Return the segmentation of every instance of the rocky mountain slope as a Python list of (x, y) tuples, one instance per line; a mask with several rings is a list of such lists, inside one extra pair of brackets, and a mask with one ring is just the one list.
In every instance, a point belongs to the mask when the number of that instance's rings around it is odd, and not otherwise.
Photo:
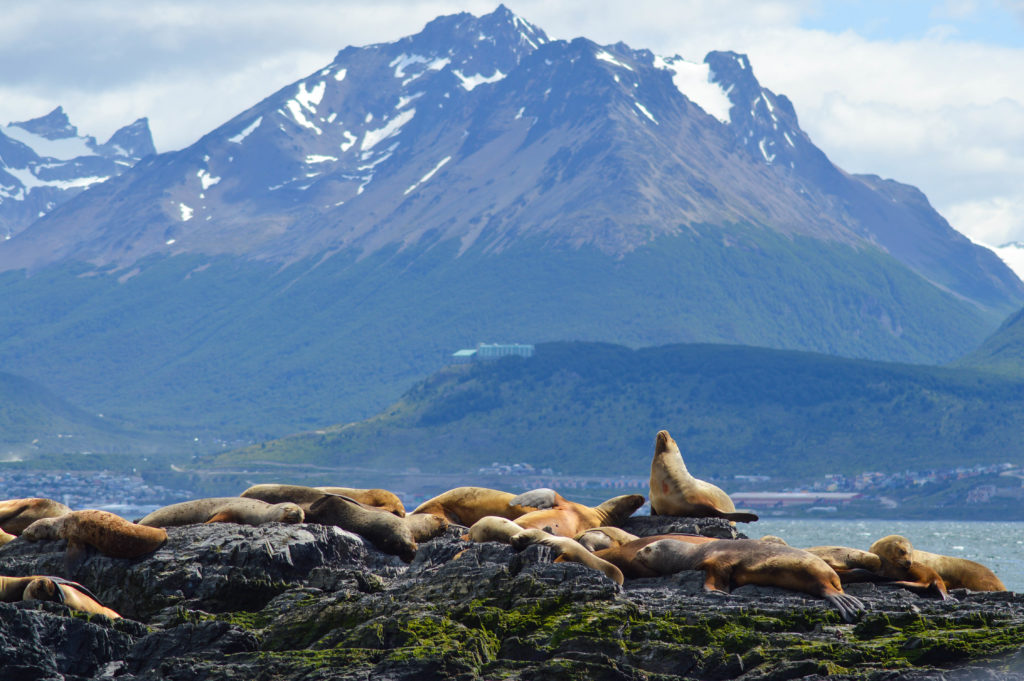
[[(11, 679), (349, 679), (587, 678), (592, 679), (863, 679), (897, 681), (932, 678), (1018, 681), (1023, 678), (1024, 598), (1018, 594), (953, 592), (954, 600), (942, 602), (874, 585), (852, 585), (847, 589), (868, 607), (857, 623), (847, 624), (820, 599), (771, 587), (744, 586), (725, 597), (703, 594), (701, 573), (689, 572), (665, 578), (628, 580), (622, 588), (595, 571), (573, 563), (553, 563), (550, 549), (534, 545), (519, 553), (503, 544), (464, 544), (455, 532), (423, 544), (410, 566), (380, 553), (358, 536), (330, 526), (273, 524), (252, 527), (218, 523), (169, 529), (169, 542), (152, 554), (132, 561), (92, 555), (71, 574), (127, 619), (74, 615), (61, 605), (40, 602), (0, 603), (0, 660)], [(2, 574), (63, 574), (64, 542), (18, 540), (0, 548)], [(642, 534), (668, 529), (721, 536), (733, 530), (716, 522), (641, 518), (627, 520), (629, 531)]]
[(485, 340), (534, 342), (581, 339), (640, 345), (701, 341), (751, 344), (911, 362), (946, 362), (973, 348), (1024, 300), (1024, 284), (991, 253), (956, 233), (916, 189), (872, 176), (853, 176), (832, 165), (801, 129), (790, 101), (759, 84), (745, 55), (713, 51), (699, 64), (619, 44), (549, 40), (541, 30), (501, 7), (487, 16), (440, 16), (417, 34), (393, 42), (344, 49), (323, 69), (278, 91), (179, 152), (148, 157), (129, 172), (89, 189), (0, 246), (0, 317), (12, 321), (0, 334), (0, 366), (47, 382), (79, 402), (164, 428), (188, 424), (231, 436), (267, 436), (368, 416), (392, 401), (413, 381), (443, 366), (453, 350)]
[(80, 135), (60, 106), (48, 114), (34, 119), (0, 126), (0, 240), (9, 239), (38, 219), (89, 187), (121, 174), (144, 157), (155, 153), (147, 120), (143, 118), (117, 130), (106, 143), (99, 144), (93, 136)]

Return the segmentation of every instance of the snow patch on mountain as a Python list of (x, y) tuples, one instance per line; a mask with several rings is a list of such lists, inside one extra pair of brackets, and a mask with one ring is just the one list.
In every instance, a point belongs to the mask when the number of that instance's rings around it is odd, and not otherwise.
[(446, 156), (432, 169), (428, 172), (415, 183), (409, 187), (404, 191), (404, 195), (407, 195), (413, 191), (418, 187), (429, 180), (434, 174), (450, 161), (451, 156)]
[(730, 112), (732, 105), (726, 90), (712, 80), (710, 66), (705, 63), (694, 63), (677, 56), (664, 58), (657, 55), (654, 59), (654, 67), (672, 71), (672, 80), (679, 92), (707, 113), (725, 124), (731, 123)]
[(492, 76), (485, 76), (478, 74), (470, 76), (465, 76), (460, 70), (453, 70), (453, 73), (460, 79), (462, 87), (467, 91), (471, 91), (479, 85), (497, 82), (506, 77), (507, 75), (496, 69)]
[(8, 137), (24, 144), (34, 151), (37, 155), (61, 160), (70, 160), (77, 157), (93, 155), (95, 153), (90, 147), (88, 143), (92, 139), (77, 136), (55, 139), (50, 139), (41, 135), (33, 133), (16, 124), (0, 127), (0, 131)]
[(262, 121), (263, 117), (260, 116), (238, 134), (228, 138), (228, 141), (234, 143), (239, 144), (253, 132), (258, 128)]
[(371, 149), (383, 140), (391, 137), (399, 133), (402, 127), (414, 117), (416, 111), (414, 108), (403, 111), (399, 113), (382, 127), (372, 130), (368, 130), (365, 134), (359, 149), (365, 151)]

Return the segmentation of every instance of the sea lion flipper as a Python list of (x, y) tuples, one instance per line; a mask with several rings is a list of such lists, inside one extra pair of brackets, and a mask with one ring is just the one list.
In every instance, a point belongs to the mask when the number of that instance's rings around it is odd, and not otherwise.
[(823, 597), (838, 610), (845, 621), (851, 623), (857, 620), (858, 613), (864, 611), (864, 605), (860, 600), (848, 594), (842, 593), (830, 593)]
[(723, 513), (721, 517), (734, 522), (743, 522), (747, 523), (759, 520), (759, 516), (753, 513), (747, 512), (731, 512), (727, 513)]
[(538, 488), (520, 494), (509, 501), (509, 506), (522, 506), (543, 509), (553, 508), (558, 505), (565, 503), (565, 499), (555, 491), (549, 488)]
[(83, 563), (88, 556), (88, 549), (87, 545), (74, 539), (69, 538), (64, 560), (64, 566), (66, 574), (74, 574), (79, 566)]
[(204, 524), (235, 522), (235, 516), (227, 511), (220, 511), (206, 520)]

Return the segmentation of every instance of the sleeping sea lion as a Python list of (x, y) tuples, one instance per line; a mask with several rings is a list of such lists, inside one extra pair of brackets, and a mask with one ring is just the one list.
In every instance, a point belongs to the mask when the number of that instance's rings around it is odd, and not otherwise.
[[(474, 542), (492, 542), (511, 543), (511, 538), (524, 531), (524, 529), (511, 520), (498, 516), (485, 516), (472, 525), (462, 539)], [(409, 517), (415, 517), (414, 513)]]
[(757, 521), (758, 515), (747, 512), (737, 512), (731, 499), (724, 491), (712, 484), (695, 478), (688, 472), (677, 444), (665, 429), (657, 433), (653, 460), (651, 466), (650, 485), (651, 515), (724, 518), (731, 521), (748, 522)]
[(843, 592), (839, 577), (823, 560), (799, 549), (757, 540), (720, 540), (699, 544), (668, 540), (659, 540), (637, 551), (637, 561), (659, 574), (670, 574), (685, 570), (703, 570), (705, 574), (705, 591), (719, 591), (727, 593), (734, 587), (749, 584), (772, 586), (798, 591), (823, 598), (836, 608), (847, 622), (852, 622), (863, 608), (861, 601)]
[(574, 502), (568, 501), (552, 490), (535, 490), (515, 497), (514, 503), (518, 505), (533, 505), (539, 509), (520, 516), (513, 521), (522, 527), (541, 529), (553, 535), (571, 538), (586, 530), (602, 526), (614, 526), (620, 524), (646, 502), (642, 495), (623, 495), (612, 498), (595, 507), (590, 507)]
[(697, 535), (675, 534), (662, 534), (640, 537), (622, 544), (595, 551), (595, 555), (617, 566), (627, 578), (643, 578), (656, 577), (661, 575), (635, 559), (639, 550), (657, 541), (664, 540), (672, 540), (696, 544), (703, 544), (717, 539)]
[(48, 498), (23, 498), (0, 501), (0, 528), (5, 532), (15, 535), (20, 535), (28, 525), (37, 520), (43, 518), (56, 517), (67, 513), (72, 510), (64, 504)]
[(398, 496), (388, 490), (376, 488), (367, 489), (327, 486), (318, 486), (313, 489), (352, 498), (363, 504), (389, 512), (400, 517), (406, 517), (406, 512), (404, 506)]
[(291, 502), (272, 504), (256, 499), (236, 497), (218, 497), (193, 500), (172, 504), (156, 510), (139, 520), (137, 524), (155, 527), (168, 527), (203, 523), (226, 522), (256, 526), (271, 522), (294, 524), (303, 522), (306, 513), (296, 504)]
[(103, 614), (113, 619), (120, 618), (119, 614), (101, 604), (94, 594), (81, 584), (58, 577), (38, 575), (23, 577), (12, 577), (0, 576), (0, 602), (14, 602), (24, 600), (47, 600), (63, 603), (74, 609), (85, 612)]
[(318, 523), (336, 526), (364, 537), (380, 551), (393, 555), (398, 555), (404, 562), (411, 562), (415, 556), (418, 547), (405, 518), (400, 518), (390, 513), (375, 509), (368, 509), (354, 500), (340, 495), (323, 493), (322, 497), (310, 505), (307, 517)]
[(577, 541), (591, 552), (624, 544), (637, 539), (638, 537), (625, 531), (620, 528), (611, 526), (603, 526), (585, 530), (573, 538)]
[[(512, 500), (524, 496), (482, 487), (463, 486), (449, 490), (422, 503), (411, 514), (431, 514), (443, 517), (450, 522), (469, 527), (485, 516), (496, 516), (513, 520), (529, 512), (537, 510), (536, 506), (515, 504)], [(552, 490), (534, 490), (534, 492), (550, 492), (554, 494)]]
[(880, 557), (883, 564), (883, 570), (896, 572), (913, 566), (920, 565), (934, 570), (948, 589), (965, 588), (976, 591), (1006, 591), (1005, 586), (991, 570), (982, 564), (966, 559), (936, 554), (915, 549), (907, 538), (899, 535), (889, 535), (878, 540), (872, 544), (869, 550)]
[(535, 528), (530, 528), (522, 531), (511, 538), (511, 545), (519, 551), (531, 544), (540, 544), (554, 549), (557, 553), (556, 562), (577, 562), (602, 573), (617, 584), (622, 585), (624, 580), (622, 572), (614, 565), (599, 558), (573, 539), (566, 537), (555, 536)]
[(839, 576), (842, 583), (869, 582), (877, 583), (881, 585), (901, 587), (921, 594), (934, 593), (944, 600), (949, 598), (946, 586), (940, 576), (932, 569), (920, 564), (914, 564), (897, 566), (893, 564), (885, 565), (876, 553), (843, 546), (815, 546), (804, 550), (823, 559)]
[(105, 555), (120, 558), (134, 558), (154, 551), (166, 541), (167, 533), (163, 529), (134, 524), (112, 513), (99, 510), (73, 511), (58, 517), (39, 519), (26, 528), (20, 536), (31, 541), (46, 539), (66, 539), (71, 557), (86, 545), (92, 546)]

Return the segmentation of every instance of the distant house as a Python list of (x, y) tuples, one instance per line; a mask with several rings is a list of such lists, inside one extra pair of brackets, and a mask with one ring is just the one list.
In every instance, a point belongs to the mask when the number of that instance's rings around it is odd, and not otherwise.
[(489, 360), (509, 356), (533, 357), (534, 351), (534, 344), (501, 344), (479, 343), (475, 349), (461, 349), (452, 354), (452, 358), (457, 362), (462, 363), (477, 360)]

